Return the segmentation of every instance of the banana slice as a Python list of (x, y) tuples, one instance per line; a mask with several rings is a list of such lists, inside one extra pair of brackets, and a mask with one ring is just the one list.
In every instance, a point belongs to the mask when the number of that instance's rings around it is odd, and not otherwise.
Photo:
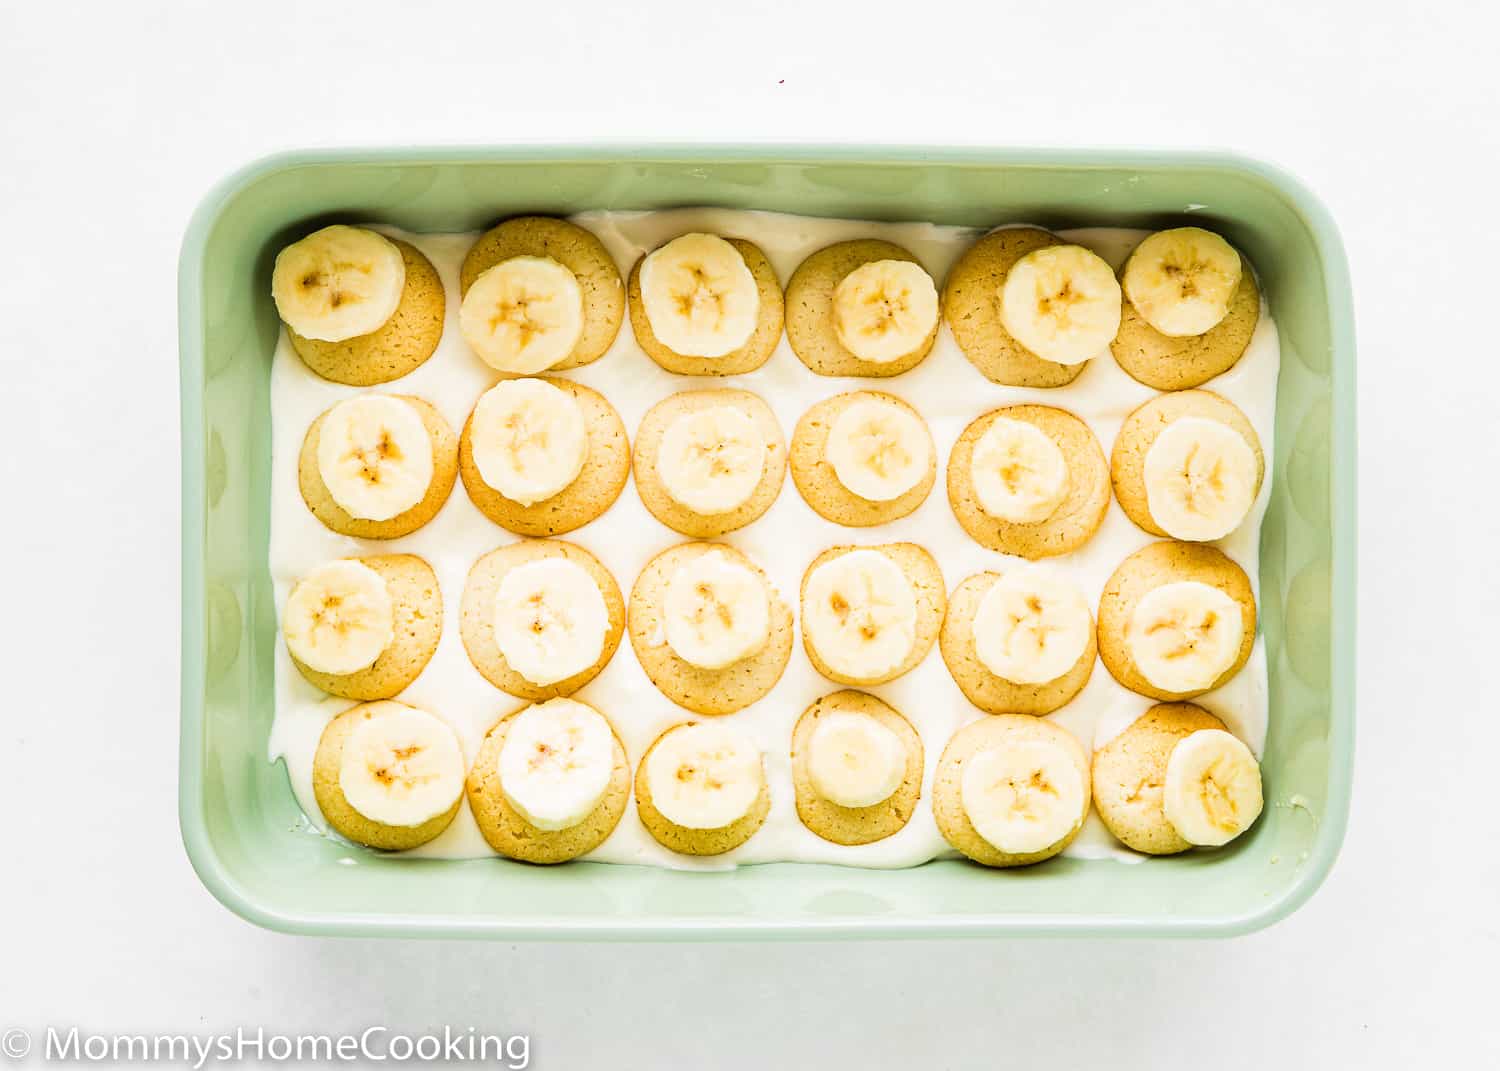
[(576, 826), (591, 814), (603, 798), (614, 769), (614, 735), (606, 719), (591, 707), (570, 699), (558, 698), (524, 709), (509, 721), (497, 762), (498, 782), (507, 801), (534, 827), (552, 832)]
[(283, 249), (276, 258), (272, 279), (272, 293), (279, 315), (292, 331), (305, 338), (334, 343), (374, 332), (394, 316), (405, 286), (405, 262), (399, 249), (390, 240), (371, 230), (340, 225), (326, 227)]
[(992, 422), (974, 446), (971, 463), (971, 484), (981, 509), (991, 517), (1016, 524), (1039, 524), (1051, 517), (1066, 498), (1069, 490), (1069, 472), (1065, 456), (1055, 441), (1035, 425), (1025, 421), (1001, 417)]
[(1122, 275), (1123, 291), (1144, 320), (1162, 334), (1171, 337), (1197, 336), (1206, 333), (1225, 318), (1242, 276), (1242, 261), (1237, 251), (1218, 235), (1194, 226), (1159, 231), (1143, 240), (1129, 256)]
[(394, 518), (422, 502), (433, 479), (435, 465), (432, 443), (418, 410), (400, 398), (372, 394), (349, 399), (334, 406), (322, 417), (317, 452), (318, 473), (331, 496), (345, 512), (357, 519), (384, 521)]
[(1085, 817), (1085, 785), (1075, 760), (1061, 744), (1029, 740), (979, 752), (964, 763), (960, 785), (961, 804), (970, 822), (984, 840), (1001, 852), (1020, 855), (1042, 851), (1067, 836)]
[(480, 359), (499, 371), (523, 375), (537, 374), (570, 356), (583, 331), (583, 293), (575, 274), (563, 265), (547, 257), (518, 256), (500, 262), (479, 275), (464, 295), (460, 310), (460, 330)]
[(653, 333), (661, 343), (680, 356), (712, 358), (725, 356), (745, 346), (756, 329), (760, 307), (759, 288), (741, 253), (725, 239), (710, 234), (690, 233), (667, 243), (649, 254), (641, 264), (639, 278), (642, 302)]
[(384, 579), (375, 570), (355, 560), (341, 560), (323, 564), (300, 579), (291, 591), (283, 612), (282, 629), (289, 651), (300, 663), (317, 672), (340, 675), (352, 674), (371, 666), (394, 640), (394, 604)]
[(1077, 662), (1087, 648), (1094, 627), (1088, 604), (1077, 586), (1052, 571), (1035, 567), (1018, 567), (1007, 572), (992, 585), (981, 600), (972, 622), (976, 655), (996, 677), (1018, 684), (1044, 684), (1064, 676)]
[(668, 495), (685, 508), (706, 516), (732, 512), (751, 498), (762, 477), (769, 444), (750, 415), (733, 406), (717, 406), (681, 414), (669, 425), (662, 436), (657, 461), (658, 474)]
[(350, 806), (366, 818), (388, 826), (415, 827), (451, 809), (463, 790), (466, 764), (455, 731), (444, 722), (426, 711), (398, 704), (386, 704), (379, 713), (359, 722), (344, 743), (338, 774), (339, 786)]
[(1251, 510), (1258, 488), (1258, 461), (1252, 448), (1238, 432), (1215, 420), (1187, 416), (1172, 422), (1158, 434), (1144, 458), (1143, 473), (1148, 512), (1159, 527), (1177, 540), (1204, 541), (1222, 538), (1237, 528)]
[(809, 740), (807, 758), (808, 775), (820, 796), (840, 806), (850, 808), (870, 807), (887, 799), (903, 784), (906, 765), (905, 749), (896, 733), (870, 716), (835, 711), (820, 718)]
[(501, 382), (484, 393), (476, 404), (469, 432), (474, 463), (485, 483), (510, 500), (527, 507), (558, 494), (577, 478), (588, 455), (588, 432), (581, 407), (569, 393), (543, 380), (525, 379)]
[(869, 501), (891, 501), (908, 492), (923, 480), (931, 463), (932, 445), (929, 434), (921, 419), (905, 407), (893, 402), (872, 398), (854, 403), (843, 410), (830, 427), (825, 449), (826, 457), (839, 481), (851, 492)]
[(1079, 364), (1104, 351), (1117, 334), (1121, 319), (1121, 288), (1107, 262), (1081, 246), (1061, 245), (1038, 249), (1021, 258), (1011, 269), (1001, 290), (1000, 311), (1005, 329), (1034, 355), (1065, 365)]
[(803, 630), (823, 661), (836, 672), (858, 681), (879, 678), (897, 668), (909, 656), (916, 641), (916, 594), (904, 571), (890, 558), (877, 550), (863, 549), (847, 552), (819, 566), (806, 580)]
[(1193, 731), (1174, 746), (1168, 757), (1162, 795), (1162, 808), (1167, 819), (1185, 841), (1199, 846), (1220, 846), (1237, 837), (1254, 823), (1264, 807), (1260, 768), (1249, 748), (1232, 734), (1215, 728)]
[(841, 344), (858, 358), (875, 363), (889, 363), (908, 355), (922, 346), (936, 326), (939, 314), (938, 294), (932, 278), (918, 263), (902, 260), (880, 260), (863, 264), (844, 277), (835, 287), (833, 295), (833, 316), (835, 331)]
[(723, 669), (762, 650), (770, 635), (770, 599), (764, 581), (752, 570), (728, 558), (723, 552), (714, 551), (698, 556), (677, 569), (669, 581), (664, 601), (665, 635), (667, 643), (678, 656), (690, 664), (705, 669)]
[(1126, 644), (1139, 671), (1154, 686), (1170, 693), (1190, 693), (1210, 688), (1235, 662), (1243, 639), (1244, 617), (1239, 603), (1218, 588), (1196, 581), (1181, 581), (1162, 585), (1146, 593), (1137, 603), (1127, 625)]
[(690, 723), (668, 731), (653, 745), (645, 765), (652, 803), (669, 822), (690, 829), (718, 829), (727, 827), (748, 814), (765, 785), (761, 752), (745, 734), (721, 723)]
[(602, 594), (590, 573), (577, 564), (557, 557), (531, 561), (507, 571), (496, 594), (493, 629), (496, 643), (510, 668), (533, 684), (544, 687), (563, 681), (593, 666), (602, 653), (609, 628), (608, 612)]

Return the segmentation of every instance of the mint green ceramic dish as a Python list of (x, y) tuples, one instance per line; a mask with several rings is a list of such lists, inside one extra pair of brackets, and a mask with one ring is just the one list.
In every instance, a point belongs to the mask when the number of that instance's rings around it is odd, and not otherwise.
[[(1286, 916), (1310, 896), (1331, 867), (1345, 831), (1353, 753), (1355, 533), (1355, 356), (1347, 265), (1336, 229), (1322, 206), (1293, 178), (1250, 159), (1208, 154), (1035, 150), (622, 145), (610, 147), (355, 150), (295, 153), (262, 160), (224, 180), (194, 215), (182, 248), (179, 282), (183, 478), (182, 693), (180, 820), (187, 852), (206, 887), (233, 911), (270, 929), (313, 934), (521, 938), (703, 939), (1024, 935), (1230, 935), (1258, 929)], [(419, 861), (382, 858), (310, 833), (281, 768), (266, 762), (275, 630), (267, 563), (269, 460), (268, 370), (279, 327), (268, 293), (272, 258), (282, 244), (321, 221), (378, 219), (415, 230), (463, 231), (518, 212), (566, 213), (588, 208), (652, 208), (706, 203), (812, 214), (980, 225), (1019, 220), (1055, 225), (1158, 225), (1204, 220), (1246, 251), (1260, 273), (1281, 330), (1283, 365), (1278, 393), (1273, 496), (1262, 534), (1261, 614), (1269, 655), (1272, 722), (1264, 761), (1268, 806), (1261, 822), (1227, 850), (1131, 864), (1060, 859), (1022, 871), (996, 872), (949, 860), (895, 873), (782, 863), (708, 874), (586, 863), (546, 870), (497, 860)]]

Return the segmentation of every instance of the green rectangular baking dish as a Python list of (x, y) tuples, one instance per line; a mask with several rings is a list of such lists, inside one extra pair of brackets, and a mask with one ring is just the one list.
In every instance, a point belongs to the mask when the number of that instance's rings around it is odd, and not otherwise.
[[(1345, 832), (1353, 754), (1356, 433), (1353, 324), (1346, 259), (1335, 227), (1323, 206), (1290, 176), (1253, 160), (1216, 154), (888, 147), (623, 146), (343, 150), (293, 153), (258, 161), (221, 182), (198, 207), (182, 245), (179, 280), (183, 485), (181, 828), (189, 857), (207, 888), (234, 912), (271, 929), (311, 934), (516, 938), (735, 939), (1021, 935), (1232, 936), (1282, 919), (1310, 896), (1331, 867)], [(546, 870), (494, 860), (420, 861), (382, 858), (313, 834), (293, 799), (283, 768), (266, 762), (275, 626), (267, 564), (269, 459), (268, 373), (279, 326), (268, 292), (272, 258), (284, 243), (326, 220), (379, 220), (418, 231), (474, 230), (509, 214), (708, 204), (871, 219), (916, 219), (955, 224), (1156, 225), (1204, 219), (1246, 251), (1260, 273), (1281, 331), (1283, 359), (1277, 404), (1273, 496), (1262, 534), (1261, 619), (1268, 647), (1272, 720), (1264, 761), (1268, 806), (1256, 828), (1225, 851), (1129, 864), (1068, 859), (1002, 873), (951, 860), (893, 872), (781, 863), (706, 874), (584, 863)]]

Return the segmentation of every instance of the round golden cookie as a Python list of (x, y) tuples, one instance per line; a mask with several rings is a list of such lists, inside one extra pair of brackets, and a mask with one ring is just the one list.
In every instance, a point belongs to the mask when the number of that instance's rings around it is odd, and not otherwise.
[[(1100, 444), (1089, 426), (1068, 411), (1042, 405), (1014, 405), (991, 411), (975, 420), (962, 432), (950, 455), (947, 471), (947, 488), (950, 505), (959, 523), (972, 538), (989, 549), (1034, 560), (1070, 553), (1089, 541), (1103, 522), (1110, 500), (1109, 468)], [(994, 421), (1001, 418), (1024, 421), (1040, 428), (1061, 450), (1068, 466), (1069, 486), (1066, 498), (1046, 520), (1032, 524), (1016, 523), (995, 518), (984, 512), (972, 484), (972, 463), (975, 446)]]
[(1026, 684), (1008, 681), (994, 674), (978, 656), (973, 631), (974, 618), (985, 595), (1000, 577), (998, 573), (986, 572), (967, 577), (952, 593), (940, 635), (940, 652), (951, 676), (971, 703), (990, 714), (1012, 713), (1039, 716), (1053, 712), (1066, 705), (1082, 691), (1091, 676), (1097, 652), (1096, 640), (1091, 634), (1085, 651), (1067, 672), (1054, 680), (1040, 684)]
[(552, 217), (526, 216), (507, 219), (483, 234), (465, 256), (460, 272), (460, 291), (465, 294), (478, 276), (498, 263), (520, 256), (550, 258), (568, 269), (575, 275), (583, 295), (583, 327), (573, 351), (549, 370), (559, 371), (586, 365), (598, 359), (610, 348), (624, 319), (625, 302), (624, 288), (616, 263), (596, 236), (576, 224)]
[(485, 483), (474, 461), (471, 436), (472, 410), (460, 435), (458, 461), (460, 475), (471, 502), (495, 524), (520, 535), (538, 537), (561, 535), (586, 525), (608, 511), (627, 483), (630, 467), (629, 443), (624, 423), (612, 405), (598, 391), (562, 378), (536, 377), (570, 394), (581, 407), (588, 438), (588, 452), (578, 478), (557, 494), (528, 506), (512, 500)]
[(930, 352), (937, 335), (937, 324), (925, 340), (910, 353), (889, 362), (874, 362), (859, 358), (843, 346), (836, 331), (833, 314), (834, 291), (847, 275), (865, 264), (885, 260), (897, 260), (921, 263), (910, 251), (884, 240), (867, 239), (839, 242), (811, 254), (795, 270), (786, 287), (786, 333), (793, 352), (815, 374), (834, 377), (890, 377), (906, 372), (921, 362)]
[[(633, 458), (636, 488), (645, 507), (661, 522), (679, 533), (696, 538), (713, 538), (744, 527), (762, 516), (776, 500), (784, 482), (787, 460), (786, 446), (782, 430), (772, 410), (758, 395), (732, 388), (681, 392), (664, 398), (646, 413), (638, 427)], [(668, 428), (681, 416), (723, 406), (739, 409), (753, 420), (768, 444), (761, 478), (748, 500), (730, 512), (708, 515), (697, 513), (673, 499), (659, 476), (658, 461), (662, 440)]]
[[(1163, 701), (1184, 700), (1224, 686), (1245, 664), (1253, 647), (1256, 623), (1256, 607), (1250, 581), (1240, 566), (1212, 545), (1169, 541), (1150, 544), (1123, 560), (1106, 583), (1101, 597), (1097, 619), (1098, 652), (1109, 673), (1123, 686), (1139, 694)], [(1242, 609), (1244, 626), (1240, 648), (1234, 663), (1209, 687), (1183, 693), (1166, 692), (1147, 681), (1136, 666), (1126, 643), (1127, 625), (1140, 599), (1159, 586), (1182, 581), (1197, 581), (1219, 589), (1236, 601)]]
[(700, 376), (723, 376), (744, 374), (759, 368), (770, 358), (781, 338), (784, 320), (784, 297), (773, 267), (761, 249), (753, 243), (739, 238), (726, 238), (740, 253), (756, 282), (759, 295), (759, 310), (756, 327), (747, 342), (738, 349), (719, 357), (703, 357), (678, 354), (659, 341), (650, 324), (640, 289), (640, 273), (646, 254), (638, 259), (629, 274), (627, 292), (630, 321), (638, 344), (662, 369), (676, 374)]
[[(711, 543), (688, 543), (672, 547), (650, 560), (637, 579), (630, 594), (628, 625), (632, 647), (643, 670), (660, 691), (673, 702), (697, 714), (722, 715), (739, 711), (767, 695), (783, 675), (793, 647), (794, 629), (792, 611), (777, 594), (761, 568), (733, 546)], [(716, 551), (755, 572), (765, 584), (770, 600), (770, 634), (764, 646), (751, 656), (721, 669), (707, 669), (695, 666), (679, 657), (666, 642), (664, 610), (668, 585), (677, 569), (701, 556)]]
[(1249, 420), (1237, 406), (1219, 395), (1205, 390), (1188, 390), (1156, 396), (1127, 416), (1115, 440), (1110, 459), (1111, 480), (1115, 496), (1127, 516), (1140, 528), (1159, 537), (1172, 538), (1158, 526), (1150, 515), (1144, 477), (1145, 458), (1158, 437), (1172, 422), (1185, 417), (1205, 418), (1226, 425), (1240, 434), (1251, 447), (1257, 460), (1256, 494), (1264, 478), (1265, 461), (1259, 438)]
[(417, 847), (436, 838), (449, 826), (457, 813), (462, 799), (462, 792), (448, 810), (416, 826), (392, 826), (372, 820), (355, 810), (343, 793), (339, 778), (344, 746), (359, 721), (371, 718), (392, 707), (408, 708), (406, 704), (387, 701), (376, 701), (355, 706), (335, 717), (324, 729), (315, 752), (313, 764), (313, 787), (315, 799), (322, 814), (332, 828), (347, 839), (372, 848), (390, 851), (402, 851)]
[[(1010, 867), (1034, 864), (1050, 858), (1065, 850), (1081, 829), (1089, 809), (1090, 783), (1088, 758), (1079, 742), (1063, 728), (1045, 719), (1013, 714), (988, 715), (960, 729), (948, 742), (938, 762), (932, 792), (934, 818), (943, 837), (951, 846), (973, 861), (992, 867)], [(1037, 852), (1017, 854), (1003, 852), (984, 839), (972, 824), (963, 806), (961, 789), (963, 764), (978, 753), (1028, 741), (1061, 742), (1072, 754), (1083, 781), (1084, 805), (1077, 824), (1060, 840)]]
[(818, 567), (851, 551), (868, 549), (882, 552), (897, 564), (912, 585), (916, 602), (916, 626), (913, 647), (905, 660), (891, 672), (874, 679), (857, 679), (837, 673), (820, 657), (805, 626), (803, 630), (804, 650), (815, 669), (826, 678), (837, 683), (858, 686), (872, 686), (896, 679), (913, 669), (926, 657), (939, 636), (946, 611), (946, 589), (938, 563), (925, 548), (917, 544), (904, 542), (869, 546), (837, 545), (826, 549), (811, 562), (805, 572), (800, 587), (801, 616), (806, 619), (806, 595), (809, 578)]
[[(472, 665), (494, 686), (511, 695), (536, 702), (569, 695), (594, 679), (607, 665), (617, 649), (624, 630), (625, 608), (621, 592), (613, 576), (589, 551), (563, 540), (525, 540), (505, 545), (480, 557), (470, 569), (461, 599), (460, 618), (461, 638)], [(507, 572), (521, 565), (550, 558), (561, 558), (579, 565), (593, 578), (604, 600), (609, 624), (600, 656), (591, 666), (570, 677), (549, 685), (535, 685), (509, 666), (494, 637), (494, 615), (499, 588)]]
[(580, 823), (561, 830), (543, 830), (532, 824), (509, 803), (501, 787), (498, 764), (510, 722), (525, 706), (504, 717), (486, 734), (464, 784), (471, 811), (486, 842), (498, 853), (509, 858), (537, 864), (554, 864), (574, 859), (598, 847), (612, 833), (626, 809), (631, 787), (631, 770), (624, 747), (615, 734), (611, 776), (602, 799)]
[(1117, 364), (1134, 379), (1157, 390), (1178, 391), (1196, 387), (1231, 369), (1245, 353), (1259, 320), (1261, 296), (1254, 275), (1246, 262), (1225, 318), (1203, 335), (1172, 337), (1161, 334), (1141, 317), (1127, 296), (1122, 302), (1121, 326), (1110, 347)]
[(943, 312), (956, 342), (969, 361), (989, 380), (1007, 386), (1046, 388), (1065, 386), (1079, 376), (1087, 362), (1070, 365), (1049, 361), (1029, 351), (1008, 332), (1001, 319), (1000, 294), (1011, 268), (1026, 255), (1037, 250), (1065, 244), (1062, 239), (1046, 231), (1029, 227), (1007, 227), (986, 234), (964, 253), (950, 270), (943, 287)]
[(770, 796), (764, 778), (759, 793), (747, 814), (727, 826), (714, 829), (698, 829), (681, 826), (667, 819), (653, 804), (647, 768), (647, 764), (652, 751), (670, 733), (691, 723), (683, 722), (669, 728), (659, 735), (642, 757), (637, 769), (634, 784), (638, 815), (650, 835), (664, 847), (680, 854), (695, 856), (712, 856), (722, 854), (742, 845), (763, 825), (770, 808)]
[(1207, 729), (1226, 730), (1222, 721), (1192, 703), (1167, 703), (1153, 706), (1094, 755), (1092, 766), (1092, 791), (1096, 807), (1109, 832), (1131, 849), (1153, 855), (1174, 854), (1192, 847), (1167, 820), (1163, 808), (1163, 793), (1168, 759), (1177, 742), (1194, 732)]
[[(858, 691), (844, 690), (821, 697), (805, 710), (794, 727), (791, 748), (792, 771), (798, 816), (805, 826), (823, 839), (842, 846), (873, 843), (893, 835), (907, 824), (921, 795), (924, 753), (921, 737), (906, 718), (877, 697)], [(847, 808), (820, 796), (807, 770), (807, 751), (820, 717), (834, 713), (847, 713), (868, 716), (894, 732), (904, 743), (906, 761), (903, 781), (889, 798), (867, 807)]]
[(394, 608), (394, 636), (392, 642), (369, 667), (351, 674), (332, 674), (320, 672), (303, 664), (289, 651), (293, 663), (307, 681), (330, 695), (356, 700), (382, 700), (397, 696), (420, 675), (435, 651), (442, 632), (443, 606), (440, 588), (434, 571), (423, 558), (407, 553), (352, 558), (377, 572), (385, 582)]
[(397, 516), (381, 521), (353, 517), (338, 504), (324, 482), (317, 463), (321, 427), (328, 411), (320, 414), (310, 426), (304, 438), (298, 461), (299, 490), (306, 505), (324, 526), (337, 533), (358, 538), (377, 539), (394, 539), (410, 534), (428, 523), (444, 505), (456, 481), (458, 469), (458, 440), (446, 420), (431, 404), (415, 396), (396, 395), (416, 409), (427, 431), (433, 454), (433, 478), (422, 500)]
[(408, 375), (431, 357), (440, 342), (445, 318), (445, 293), (440, 277), (431, 262), (417, 249), (404, 241), (390, 239), (401, 253), (405, 266), (405, 284), (397, 308), (389, 320), (373, 332), (336, 342), (304, 338), (288, 327), (287, 332), (293, 349), (309, 369), (326, 380), (352, 386), (374, 386)]
[(862, 401), (878, 400), (894, 404), (915, 416), (926, 431), (926, 422), (912, 406), (894, 395), (875, 391), (855, 391), (834, 396), (816, 404), (801, 417), (795, 427), (790, 448), (790, 463), (793, 480), (803, 498), (813, 510), (826, 519), (848, 527), (867, 527), (887, 523), (908, 515), (917, 509), (927, 497), (935, 481), (937, 465), (937, 452), (928, 431), (929, 455), (928, 471), (917, 485), (895, 499), (874, 501), (860, 497), (843, 484), (826, 456), (829, 435), (834, 423), (845, 410)]

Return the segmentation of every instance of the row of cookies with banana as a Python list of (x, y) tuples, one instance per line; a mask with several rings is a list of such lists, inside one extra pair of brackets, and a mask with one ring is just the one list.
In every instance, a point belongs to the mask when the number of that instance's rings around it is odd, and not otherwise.
[[(995, 384), (1044, 388), (1066, 386), (1106, 349), (1131, 377), (1157, 390), (1189, 390), (1230, 369), (1246, 351), (1260, 315), (1261, 299), (1253, 272), (1225, 238), (1201, 227), (1180, 227), (1149, 233), (1129, 254), (1118, 274), (1097, 253), (1037, 227), (1001, 227), (981, 237), (954, 262), (941, 286), (909, 250), (880, 238), (839, 241), (810, 254), (792, 273), (784, 291), (765, 253), (749, 240), (706, 233), (684, 233), (641, 256), (625, 278), (598, 237), (572, 221), (531, 215), (507, 220), (481, 235), (461, 261), (459, 328), (471, 352), (501, 374), (527, 376), (589, 365), (608, 352), (627, 314), (640, 349), (669, 373), (723, 377), (755, 371), (771, 359), (784, 333), (794, 354), (813, 372), (824, 376), (886, 378), (912, 370), (929, 355), (943, 320), (972, 365)], [(415, 246), (370, 229), (339, 224), (322, 228), (279, 251), (273, 271), (272, 294), (299, 358), (320, 377), (351, 386), (372, 386), (408, 375), (433, 355), (444, 332), (446, 294), (437, 270)]]
[[(601, 393), (569, 379), (528, 377), (501, 381), (481, 395), (457, 436), (439, 411), (421, 397), (368, 392), (337, 402), (309, 425), (297, 461), (301, 499), (324, 526), (338, 534), (381, 541), (411, 535), (438, 514), (460, 476), (471, 502), (496, 525), (523, 536), (559, 536), (595, 521), (618, 499), (633, 469), (640, 500), (658, 521), (682, 535), (709, 539), (744, 528), (766, 513), (782, 490), (788, 468), (803, 500), (822, 518), (847, 527), (874, 527), (907, 517), (924, 503), (938, 478), (938, 452), (923, 415), (899, 396), (858, 390), (823, 399), (800, 416), (788, 445), (772, 409), (757, 394), (733, 388), (671, 394), (646, 412), (631, 447), (623, 420)], [(1253, 425), (1231, 401), (1202, 389), (1157, 395), (1126, 417), (1107, 459), (1090, 426), (1065, 409), (1031, 403), (999, 407), (973, 420), (957, 439), (946, 465), (946, 492), (953, 514), (968, 535), (985, 548), (1034, 560), (1070, 553), (1087, 543), (1104, 520), (1112, 493), (1133, 523), (1151, 535), (1200, 542), (1222, 539), (1249, 517), (1264, 478), (1264, 455)]]
[[(316, 804), (331, 827), (355, 843), (390, 851), (415, 849), (443, 834), (465, 800), (486, 843), (499, 856), (542, 865), (567, 862), (595, 850), (617, 829), (633, 790), (638, 820), (656, 842), (680, 856), (713, 857), (741, 847), (761, 829), (771, 808), (764, 756), (752, 738), (727, 721), (680, 722), (656, 737), (634, 768), (608, 716), (594, 706), (566, 697), (525, 706), (496, 722), (468, 766), (456, 734), (440, 717), (391, 699), (354, 706), (331, 720), (318, 745), (313, 771)], [(1260, 772), (1254, 756), (1217, 718), (1192, 703), (1155, 705), (1090, 760), (1070, 733), (1047, 720), (1006, 713), (969, 723), (947, 741), (930, 784), (933, 817), (944, 840), (961, 855), (987, 866), (1005, 868), (1042, 863), (1064, 851), (1079, 834), (1092, 807), (1120, 842), (1142, 853), (1161, 855), (1227, 844), (1251, 826), (1264, 808)], [(789, 743), (797, 819), (818, 837), (838, 845), (864, 845), (895, 835), (911, 820), (923, 790), (924, 742), (904, 715), (870, 693), (845, 689), (823, 696), (801, 714)]]

